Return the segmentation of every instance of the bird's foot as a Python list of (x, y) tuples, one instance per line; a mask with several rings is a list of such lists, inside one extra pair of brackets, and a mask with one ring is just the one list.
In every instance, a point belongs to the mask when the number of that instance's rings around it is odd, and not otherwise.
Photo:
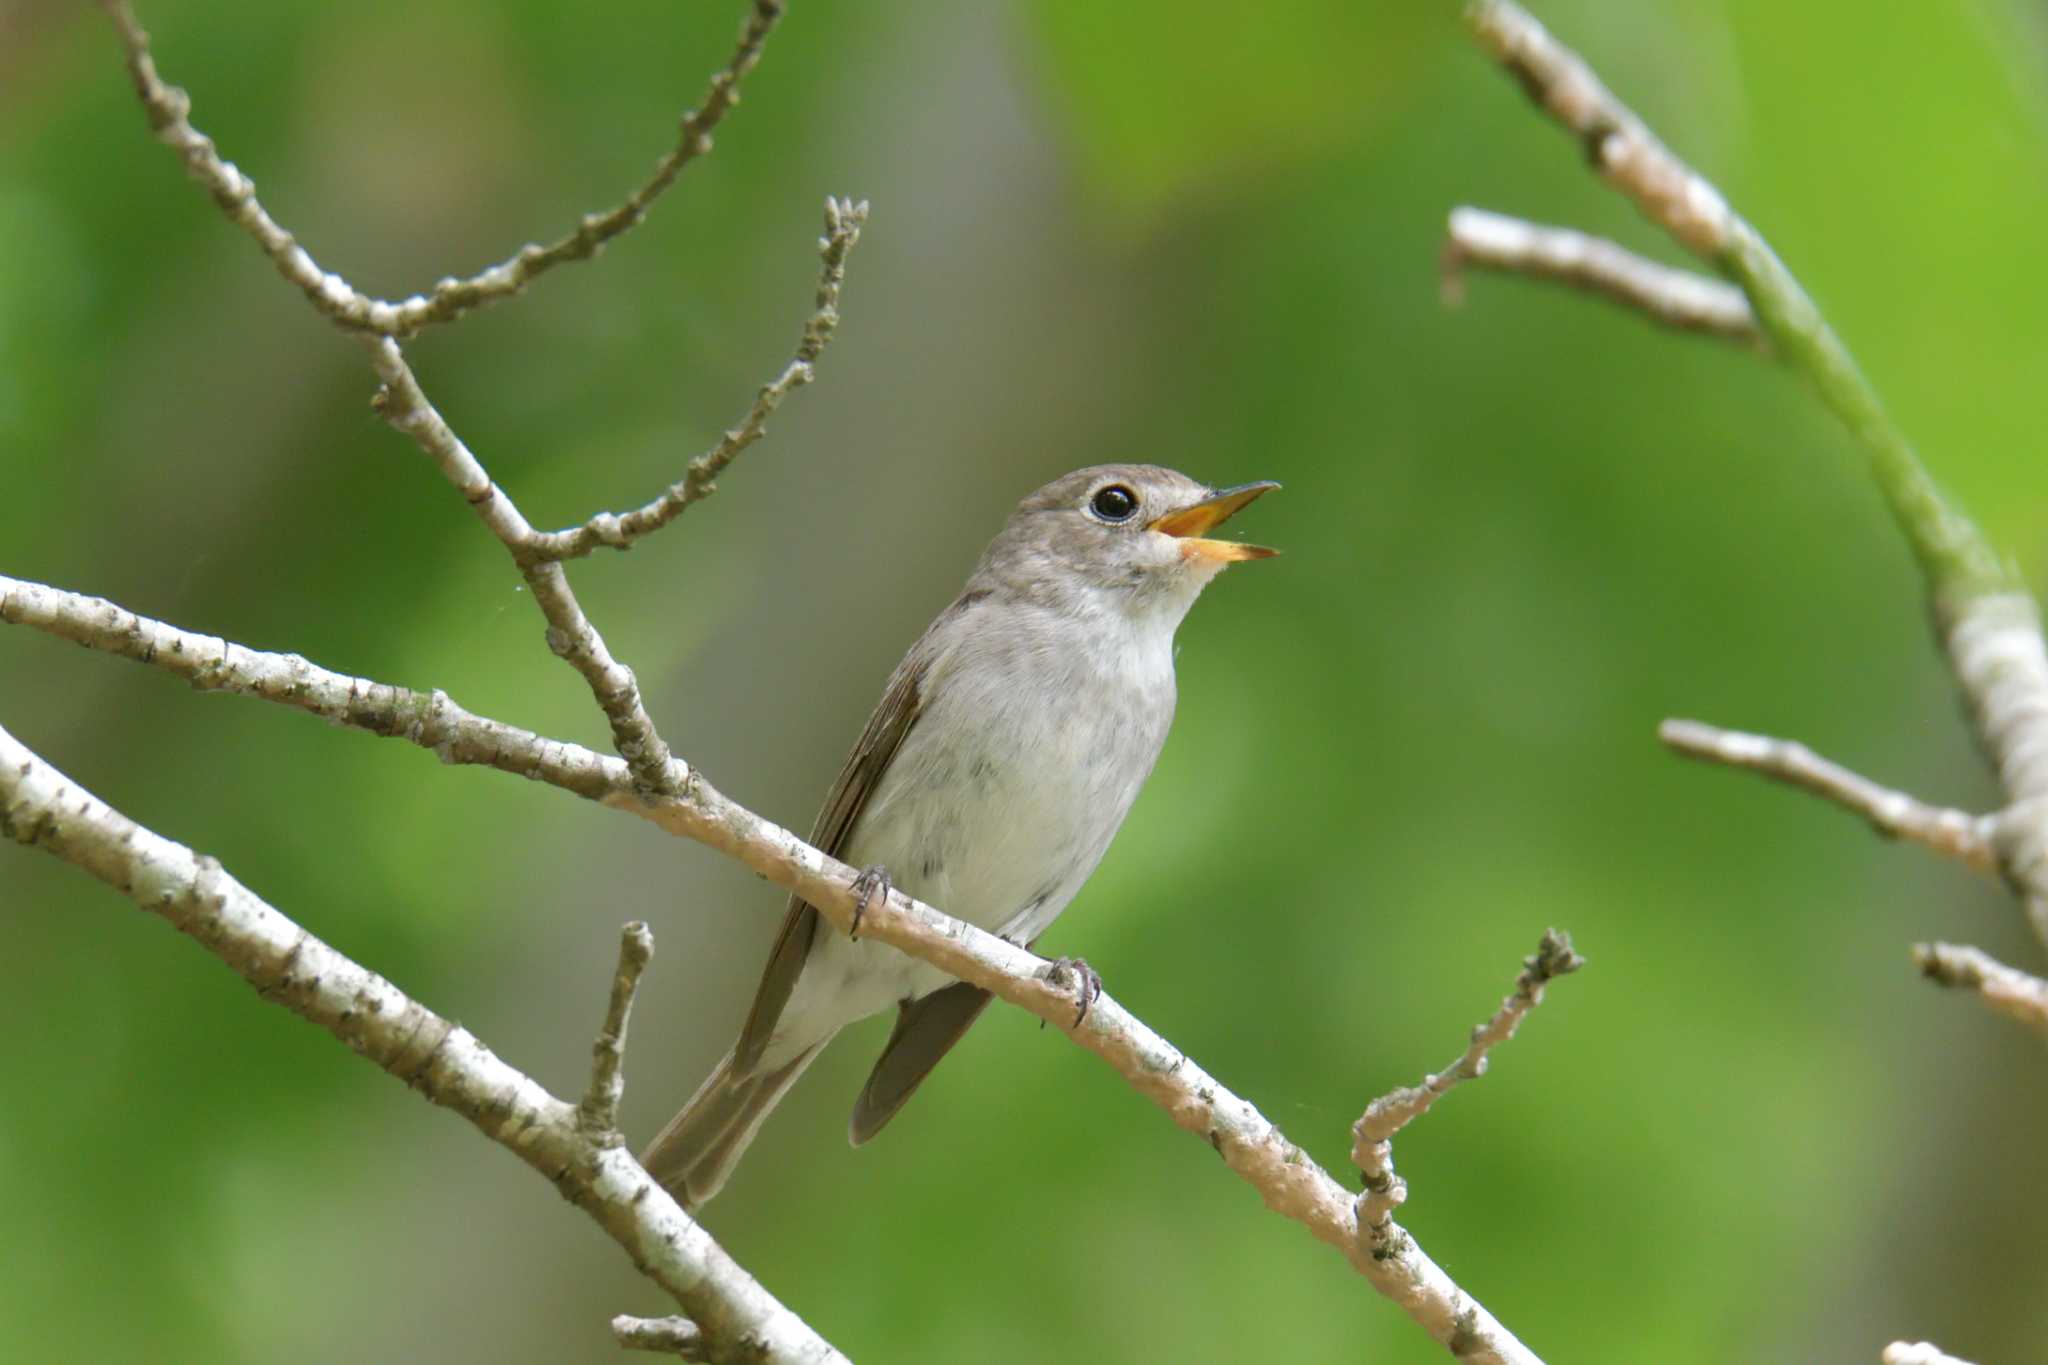
[(887, 868), (879, 864), (866, 867), (853, 881), (852, 889), (856, 898), (849, 933), (851, 939), (857, 940), (864, 915), (876, 896), (886, 902), (893, 887)]
[(1072, 1027), (1078, 1027), (1085, 1019), (1093, 1003), (1102, 993), (1103, 985), (1101, 975), (1082, 957), (1061, 957), (1048, 964), (1043, 976), (1049, 983), (1057, 986), (1066, 984), (1067, 978), (1072, 977), (1077, 1001), (1077, 1012)]

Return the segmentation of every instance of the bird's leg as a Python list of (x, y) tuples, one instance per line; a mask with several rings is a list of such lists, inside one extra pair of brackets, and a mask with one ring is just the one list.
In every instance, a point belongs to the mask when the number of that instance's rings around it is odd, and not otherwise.
[(851, 939), (857, 940), (862, 919), (869, 906), (878, 894), (885, 903), (893, 888), (890, 876), (885, 866), (877, 864), (866, 867), (856, 878), (852, 884), (852, 889), (856, 897), (849, 933)]
[(1085, 1019), (1092, 1004), (1102, 993), (1103, 985), (1101, 976), (1084, 958), (1063, 956), (1049, 963), (1044, 974), (1046, 980), (1052, 985), (1063, 985), (1070, 974), (1074, 979), (1077, 1011), (1073, 1026), (1078, 1028)]

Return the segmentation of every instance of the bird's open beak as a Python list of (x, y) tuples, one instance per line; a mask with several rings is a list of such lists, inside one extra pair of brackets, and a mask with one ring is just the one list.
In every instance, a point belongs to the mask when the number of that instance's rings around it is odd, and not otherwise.
[(1264, 493), (1281, 485), (1271, 481), (1259, 481), (1221, 490), (1201, 501), (1166, 514), (1149, 523), (1148, 529), (1181, 539), (1182, 556), (1226, 563), (1276, 556), (1277, 550), (1255, 545), (1204, 538), (1207, 533)]

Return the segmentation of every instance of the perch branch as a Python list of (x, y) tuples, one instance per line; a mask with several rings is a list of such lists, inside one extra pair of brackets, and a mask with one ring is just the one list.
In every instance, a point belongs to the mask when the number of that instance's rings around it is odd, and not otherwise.
[(1572, 949), (1568, 935), (1554, 929), (1546, 931), (1534, 955), (1525, 958), (1513, 990), (1487, 1022), (1474, 1028), (1466, 1050), (1444, 1071), (1426, 1076), (1421, 1085), (1400, 1088), (1371, 1101), (1353, 1128), (1352, 1159), (1363, 1175), (1364, 1187), (1356, 1202), (1356, 1223), (1375, 1255), (1392, 1254), (1406, 1234), (1391, 1222), (1393, 1212), (1406, 1198), (1406, 1185), (1394, 1172), (1390, 1140), (1456, 1085), (1485, 1074), (1491, 1050), (1513, 1036), (1528, 1013), (1541, 1003), (1547, 983), (1582, 967), (1585, 960)]
[(126, 65), (155, 135), (174, 151), (230, 219), (256, 242), (283, 277), (302, 291), (317, 310), (344, 328), (386, 336), (405, 336), (523, 292), (528, 283), (559, 264), (588, 259), (645, 218), (651, 206), (690, 162), (711, 150), (713, 131), (738, 100), (738, 85), (758, 61), (766, 39), (783, 12), (782, 0), (755, 0), (730, 60), (713, 76), (703, 102), (682, 117), (678, 144), (659, 161), (652, 176), (612, 211), (584, 215), (574, 230), (548, 245), (528, 244), (508, 259), (463, 279), (440, 279), (428, 293), (393, 302), (367, 296), (338, 274), (324, 269), (261, 205), (252, 180), (220, 156), (211, 139), (190, 124), (190, 98), (183, 89), (164, 83), (155, 67), (146, 33), (126, 0), (101, 0), (124, 49)]
[(1762, 344), (1755, 317), (1741, 289), (1720, 280), (1659, 264), (1607, 240), (1571, 229), (1547, 226), (1470, 207), (1458, 207), (1450, 213), (1441, 261), (1447, 302), (1460, 302), (1464, 291), (1463, 270), (1469, 265), (1570, 285), (1634, 309), (1667, 326), (1753, 345)]
[(735, 458), (764, 434), (767, 422), (788, 395), (814, 380), (814, 364), (835, 333), (846, 257), (858, 240), (868, 214), (868, 203), (828, 198), (825, 209), (825, 235), (818, 240), (823, 265), (813, 314), (807, 322), (793, 358), (773, 381), (762, 387), (741, 425), (725, 432), (716, 446), (690, 462), (683, 478), (647, 504), (623, 514), (599, 513), (573, 529), (528, 535), (520, 552), (536, 560), (561, 560), (588, 555), (601, 546), (625, 550), (638, 539), (670, 523), (692, 505), (716, 491), (715, 479)]
[(1752, 771), (1807, 791), (1863, 817), (1881, 837), (1913, 843), (1989, 875), (1997, 875), (1999, 867), (1993, 841), (1997, 818), (1928, 805), (1904, 793), (1884, 787), (1817, 754), (1800, 742), (1723, 729), (1692, 720), (1670, 719), (1659, 725), (1659, 739), (1674, 751), (1686, 756)]
[[(640, 783), (622, 760), (475, 716), (440, 693), (422, 694), (329, 672), (295, 656), (263, 653), (144, 619), (106, 602), (14, 580), (0, 580), (0, 617), (176, 673), (203, 688), (260, 697), (432, 750), (446, 761), (488, 766), (549, 783), (632, 814), (719, 851), (810, 903), (842, 933), (851, 928), (859, 873), (725, 796), (680, 760), (671, 760), (666, 780), (656, 789)], [(866, 903), (860, 931), (1026, 1009), (1109, 1063), (1132, 1088), (1163, 1110), (1178, 1127), (1204, 1140), (1272, 1208), (1340, 1252), (1373, 1285), (1441, 1343), (1471, 1345), (1461, 1358), (1477, 1365), (1534, 1365), (1537, 1359), (1442, 1270), (1412, 1238), (1394, 1228), (1384, 1254), (1361, 1242), (1352, 1195), (1257, 1110), (1104, 993), (1077, 1026), (1072, 991), (1053, 980), (1052, 963), (898, 892)]]
[(2048, 982), (2005, 964), (1977, 948), (1943, 943), (1916, 944), (1912, 951), (1914, 964), (1927, 978), (1945, 986), (1972, 990), (1991, 1009), (2043, 1031), (2048, 1031)]
[(204, 946), (268, 999), (317, 1025), (433, 1102), (456, 1112), (547, 1178), (623, 1247), (642, 1271), (672, 1295), (724, 1357), (814, 1363), (844, 1358), (747, 1274), (645, 1172), (617, 1141), (597, 1141), (579, 1124), (577, 1110), (498, 1058), (469, 1031), (438, 1015), (315, 937), (238, 882), (215, 861), (142, 827), (91, 795), (0, 728), (0, 835), (44, 849), (106, 883)]

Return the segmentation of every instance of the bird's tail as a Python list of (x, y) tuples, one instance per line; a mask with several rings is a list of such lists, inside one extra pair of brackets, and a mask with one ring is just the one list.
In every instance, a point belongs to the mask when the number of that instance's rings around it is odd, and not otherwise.
[(823, 1048), (820, 1041), (777, 1069), (741, 1076), (735, 1074), (733, 1051), (726, 1054), (679, 1113), (659, 1132), (640, 1158), (647, 1171), (686, 1208), (699, 1208), (719, 1192), (770, 1112)]

